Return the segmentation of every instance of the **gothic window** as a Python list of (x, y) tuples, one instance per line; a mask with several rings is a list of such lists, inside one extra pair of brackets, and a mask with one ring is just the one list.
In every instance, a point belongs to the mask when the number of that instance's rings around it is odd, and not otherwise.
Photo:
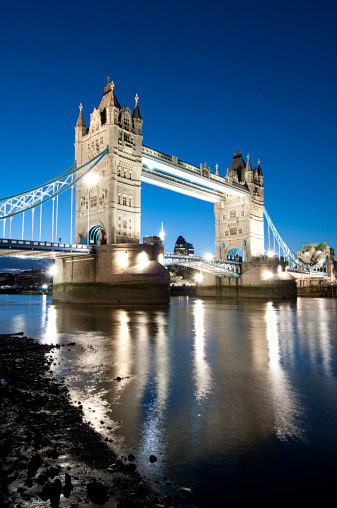
[(121, 176), (121, 172), (120, 168), (118, 168), (118, 172), (117, 175), (120, 176)]
[(242, 229), (239, 229), (239, 234), (242, 234)]
[(130, 170), (129, 173), (129, 179), (132, 179), (132, 174)]
[(90, 202), (90, 207), (92, 208), (97, 207), (97, 196), (93, 196), (95, 197), (91, 197)]
[(124, 116), (124, 125), (125, 127), (129, 127), (130, 123), (129, 117), (128, 116)]
[(226, 216), (224, 214), (222, 218), (224, 219), (222, 220), (225, 220)]
[(121, 194), (118, 194), (118, 204), (121, 204)]
[(103, 145), (103, 137), (101, 137), (100, 140), (100, 144)]
[(231, 210), (230, 213), (230, 218), (235, 218), (236, 216), (236, 211), (235, 210)]
[(129, 199), (129, 206), (132, 206), (132, 201), (130, 196)]
[(123, 205), (127, 205), (127, 198), (124, 194), (123, 197)]
[(229, 236), (229, 231), (226, 231), (225, 234), (225, 236)]
[(230, 235), (233, 236), (237, 235), (237, 228), (231, 228), (230, 231)]
[(123, 229), (127, 229), (127, 220), (123, 220)]
[(241, 214), (242, 217), (243, 215), (244, 217), (245, 213), (242, 209)]
[(101, 122), (103, 126), (106, 122), (106, 108), (104, 108), (104, 109), (100, 114), (101, 118)]

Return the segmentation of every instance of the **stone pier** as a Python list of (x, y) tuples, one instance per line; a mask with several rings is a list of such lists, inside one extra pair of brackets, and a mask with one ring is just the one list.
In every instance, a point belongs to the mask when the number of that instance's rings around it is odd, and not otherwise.
[(269, 298), (273, 299), (284, 298), (297, 298), (297, 293), (296, 282), (285, 270), (285, 263), (273, 261), (250, 261), (242, 264), (242, 273), (240, 277), (221, 277), (203, 273), (203, 281), (197, 285), (196, 292), (196, 296), (219, 296), (227, 298), (239, 297), (240, 298)]
[(163, 260), (163, 246), (159, 245), (125, 244), (112, 244), (108, 245), (97, 245), (95, 254), (88, 255), (59, 257), (55, 262), (56, 272), (54, 277), (53, 302), (62, 302), (123, 305), (127, 304), (167, 304), (169, 300), (169, 274), (162, 264)]

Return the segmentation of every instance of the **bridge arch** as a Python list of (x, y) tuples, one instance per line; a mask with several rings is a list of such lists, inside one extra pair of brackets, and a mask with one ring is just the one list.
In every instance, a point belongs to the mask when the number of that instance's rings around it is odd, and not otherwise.
[(243, 262), (246, 260), (246, 254), (244, 249), (240, 247), (236, 247), (229, 249), (227, 252), (227, 260), (232, 261), (240, 261), (240, 257)]
[(95, 225), (91, 226), (88, 232), (88, 244), (92, 245), (96, 245), (99, 243), (104, 243), (106, 242), (105, 237), (105, 232), (103, 227), (100, 223)]

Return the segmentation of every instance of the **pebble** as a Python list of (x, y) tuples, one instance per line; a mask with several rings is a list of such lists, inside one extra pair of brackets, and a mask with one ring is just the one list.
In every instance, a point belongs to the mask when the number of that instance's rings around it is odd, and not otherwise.
[(188, 497), (192, 496), (192, 490), (189, 488), (185, 487), (181, 487), (180, 489), (181, 493)]

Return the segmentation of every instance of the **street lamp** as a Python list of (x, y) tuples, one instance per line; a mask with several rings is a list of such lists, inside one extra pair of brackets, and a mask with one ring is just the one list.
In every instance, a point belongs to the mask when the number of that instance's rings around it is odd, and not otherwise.
[(84, 180), (86, 185), (87, 185), (88, 191), (88, 217), (87, 236), (87, 242), (89, 245), (90, 241), (89, 237), (90, 219), (90, 188), (94, 186), (97, 182), (99, 178), (97, 174), (93, 173), (88, 173), (90, 174), (87, 174)]

